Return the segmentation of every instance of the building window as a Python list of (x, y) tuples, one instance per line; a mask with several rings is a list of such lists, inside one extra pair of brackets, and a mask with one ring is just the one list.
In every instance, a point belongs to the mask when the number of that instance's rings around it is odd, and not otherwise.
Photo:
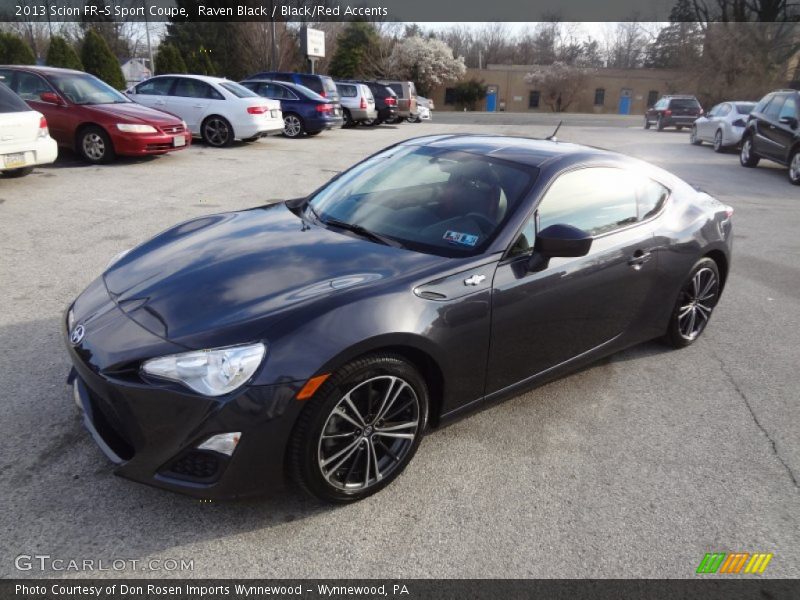
[(594, 103), (595, 106), (603, 106), (604, 104), (605, 90), (602, 88), (598, 88), (595, 90)]
[(659, 92), (656, 90), (650, 90), (648, 93), (647, 107), (649, 108), (654, 106), (654, 105), (658, 100), (659, 96)]
[(455, 88), (451, 87), (446, 87), (445, 92), (444, 105), (456, 105), (456, 92)]
[(540, 91), (534, 90), (529, 92), (529, 108), (539, 108), (540, 100)]

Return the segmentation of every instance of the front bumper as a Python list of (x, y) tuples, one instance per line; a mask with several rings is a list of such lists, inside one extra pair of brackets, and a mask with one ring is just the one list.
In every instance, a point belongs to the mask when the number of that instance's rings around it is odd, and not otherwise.
[(160, 133), (150, 134), (136, 134), (120, 132), (110, 132), (115, 152), (120, 155), (133, 156), (158, 155), (187, 148), (191, 145), (192, 137), (190, 131), (186, 130), (175, 134)]
[[(97, 346), (113, 340), (156, 338), (115, 307), (106, 310), (100, 317), (84, 319), (87, 340), (93, 337), (96, 341), (75, 346), (69, 342), (65, 318), (64, 335), (73, 367), (67, 380), (73, 385), (73, 398), (81, 413), (84, 425), (100, 448), (115, 465), (115, 474), (145, 484), (205, 499), (228, 499), (262, 494), (282, 486), (284, 481), (284, 454), (294, 422), (303, 405), (294, 399), (302, 381), (268, 386), (248, 386), (228, 396), (213, 398), (196, 395), (177, 384), (144, 380), (138, 373), (138, 367), (125, 367), (126, 360), (116, 361), (106, 369), (97, 363), (114, 354)], [(232, 456), (196, 448), (211, 436), (228, 432), (241, 432), (241, 438)]]

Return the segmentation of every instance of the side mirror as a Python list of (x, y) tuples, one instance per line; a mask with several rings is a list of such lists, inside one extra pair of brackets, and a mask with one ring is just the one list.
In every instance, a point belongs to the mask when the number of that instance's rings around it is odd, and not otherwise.
[(534, 247), (534, 251), (528, 265), (529, 271), (538, 271), (547, 267), (550, 258), (559, 257), (579, 257), (587, 255), (592, 245), (592, 238), (590, 234), (578, 228), (564, 224), (555, 224), (547, 227), (538, 233)]
[(39, 97), (42, 102), (53, 104), (60, 106), (64, 105), (64, 103), (60, 97), (56, 93), (52, 92), (42, 92)]
[(788, 125), (793, 129), (797, 128), (798, 124), (798, 119), (794, 117), (788, 116), (784, 116), (779, 118), (779, 123), (786, 125)]

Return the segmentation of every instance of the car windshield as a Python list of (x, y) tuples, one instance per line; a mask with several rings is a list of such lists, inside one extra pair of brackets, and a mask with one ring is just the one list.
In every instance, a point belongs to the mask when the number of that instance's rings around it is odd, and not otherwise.
[(750, 114), (753, 110), (755, 106), (755, 103), (736, 103), (735, 105), (738, 113), (743, 115)]
[(220, 82), (219, 85), (239, 98), (243, 98), (260, 97), (256, 93), (237, 83), (233, 82)]
[(0, 113), (27, 112), (31, 111), (31, 109), (25, 102), (3, 83), (0, 81)]
[(336, 227), (344, 224), (393, 241), (402, 246), (422, 252), (454, 257), (474, 255), (485, 249), (519, 204), (535, 179), (537, 170), (496, 159), (448, 149), (409, 144), (395, 146), (366, 160), (332, 181), (311, 197), (305, 210), (306, 216)]
[(132, 102), (119, 92), (101, 80), (89, 74), (59, 74), (48, 77), (55, 86), (70, 102), (80, 105), (127, 103)]

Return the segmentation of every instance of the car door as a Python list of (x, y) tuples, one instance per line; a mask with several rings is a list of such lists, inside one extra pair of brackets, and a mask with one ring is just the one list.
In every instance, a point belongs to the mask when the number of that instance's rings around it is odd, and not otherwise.
[[(646, 193), (652, 195), (661, 189), (664, 201), (668, 192), (663, 186), (627, 170), (607, 167), (586, 167), (561, 174), (548, 189), (517, 241), (497, 268), (493, 282), (492, 327), (486, 391), (488, 395), (530, 378), (617, 339), (639, 318), (655, 285), (657, 274), (651, 211), (646, 212), (639, 200)], [(587, 256), (576, 258), (553, 258), (543, 270), (531, 272), (528, 268), (537, 231), (557, 223), (572, 225), (593, 234), (592, 246)]]
[(128, 95), (136, 102), (154, 109), (167, 110), (168, 100), (175, 82), (175, 77), (154, 77), (133, 87)]
[(187, 124), (191, 132), (196, 135), (200, 135), (200, 127), (204, 118), (208, 113), (209, 106), (213, 99), (224, 100), (224, 98), (206, 82), (190, 77), (178, 77), (170, 95), (166, 97), (166, 110), (181, 117)]
[(775, 143), (776, 158), (786, 165), (790, 161), (789, 153), (792, 147), (795, 137), (798, 124), (798, 117), (796, 97), (794, 94), (787, 95), (778, 115), (778, 119), (774, 124), (774, 128), (772, 131), (772, 137)]
[(778, 118), (786, 98), (786, 96), (781, 94), (775, 94), (764, 108), (762, 113), (758, 115), (757, 128), (757, 132), (755, 136), (755, 150), (760, 155), (775, 160), (782, 160), (782, 145), (778, 140), (778, 136), (776, 131), (777, 127)]
[(698, 137), (705, 141), (711, 141), (713, 138), (722, 104), (717, 104), (705, 116), (705, 118), (701, 117), (695, 121), (695, 125), (697, 128)]
[(41, 98), (42, 93), (50, 92), (62, 97), (43, 77), (37, 74), (24, 71), (16, 71), (12, 78), (12, 89), (33, 109), (42, 113), (47, 120), (50, 134), (60, 145), (69, 145), (73, 143), (76, 124), (74, 111), (62, 98), (63, 104), (57, 104), (49, 102), (44, 102)]

